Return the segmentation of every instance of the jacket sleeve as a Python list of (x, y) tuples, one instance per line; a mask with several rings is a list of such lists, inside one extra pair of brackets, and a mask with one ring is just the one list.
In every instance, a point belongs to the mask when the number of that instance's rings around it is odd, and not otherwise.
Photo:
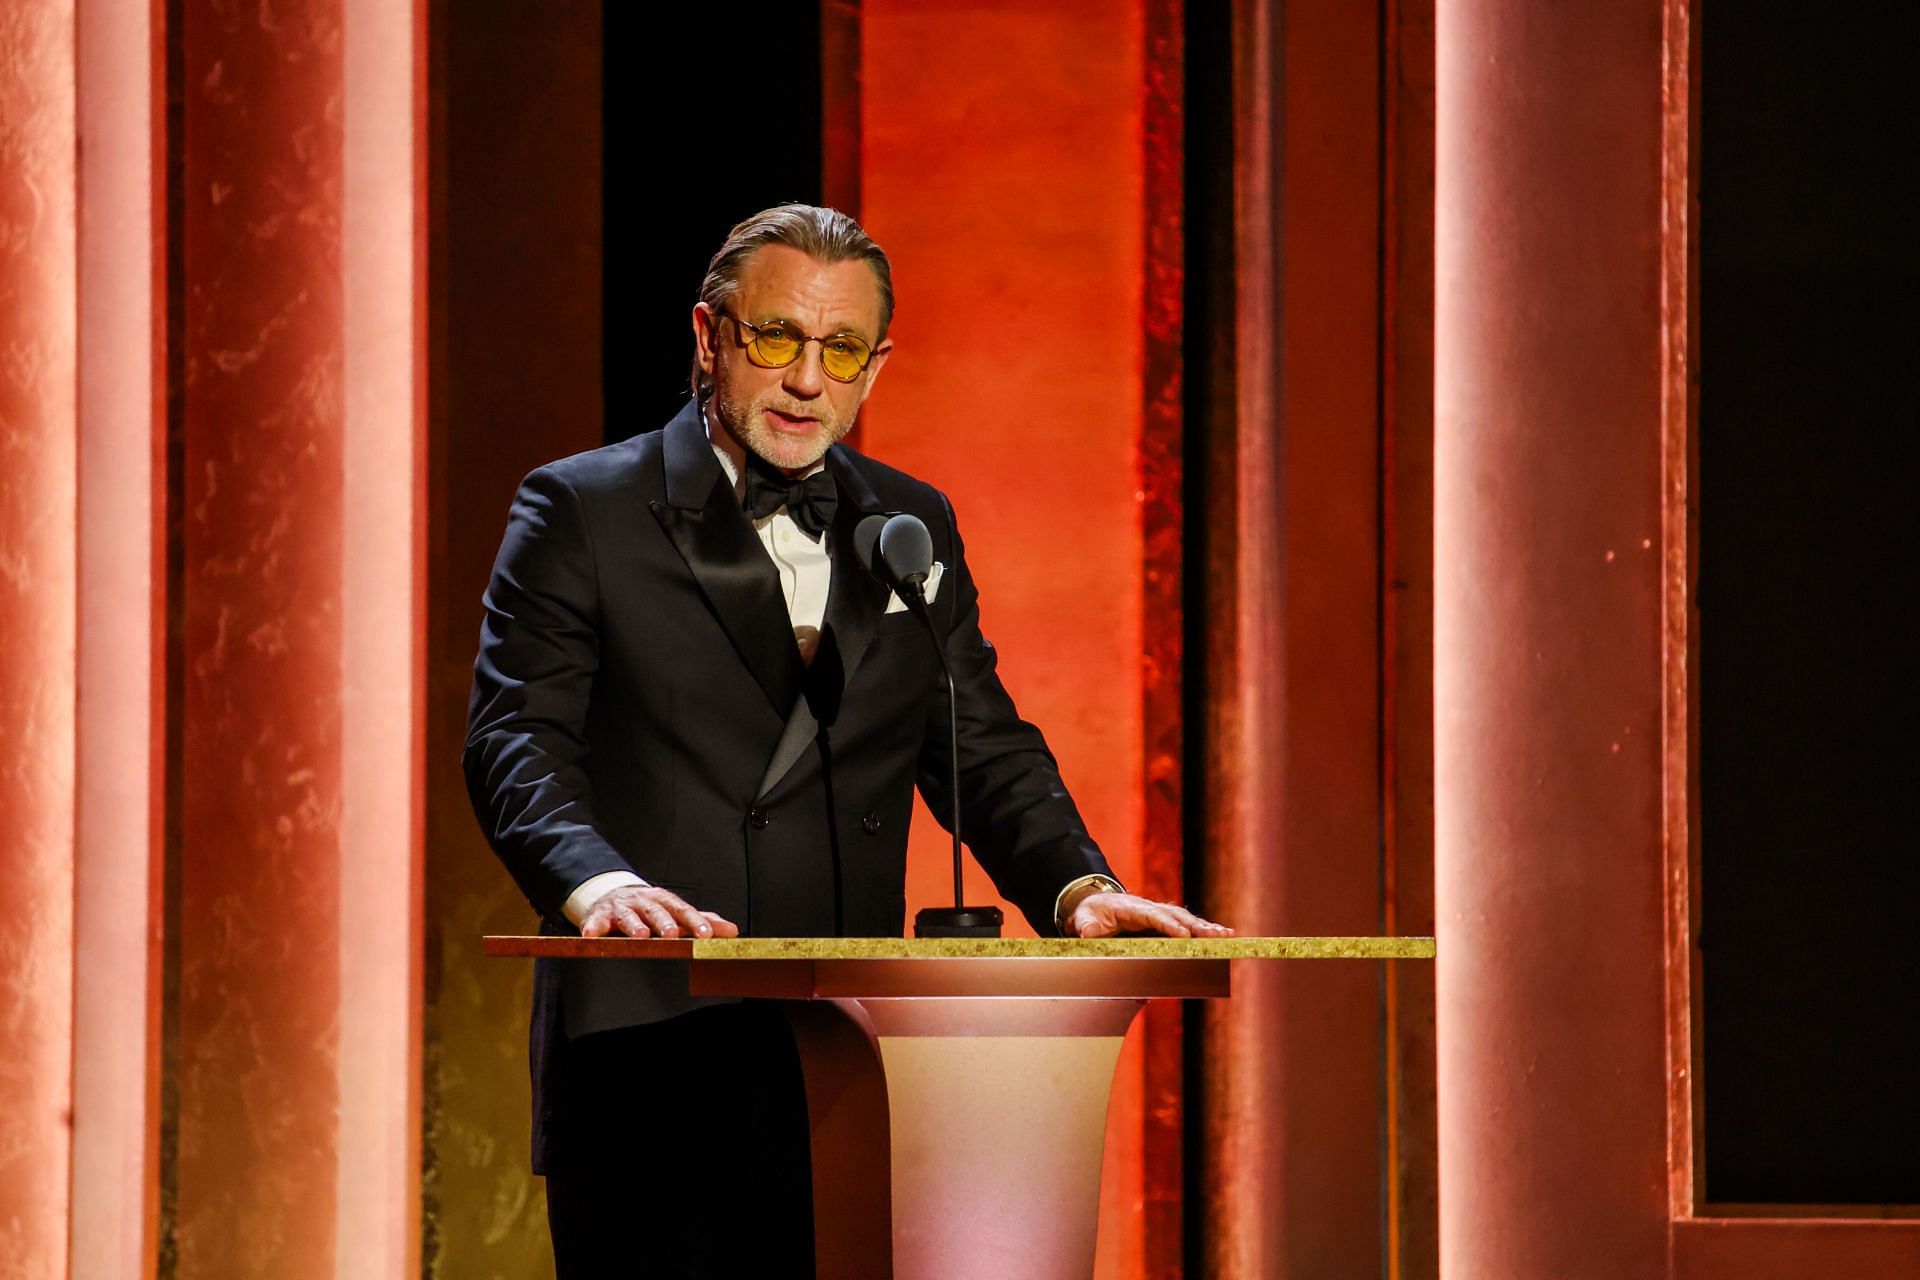
[(560, 476), (543, 467), (526, 476), (514, 497), (505, 534), (483, 601), (484, 614), (470, 700), (463, 764), (469, 797), (487, 839), (535, 910), (551, 921), (564, 922), (563, 905), (574, 887), (600, 873), (632, 870), (595, 821), (590, 781), (584, 769), (588, 704), (599, 659), (599, 606), (591, 538), (578, 497)]
[[(947, 626), (945, 649), (955, 679), (959, 727), (962, 838), (1003, 897), (1017, 905), (1041, 937), (1058, 935), (1053, 916), (1057, 893), (1070, 881), (1091, 873), (1113, 873), (1085, 826), (1039, 729), (1022, 719), (997, 674), (997, 654), (980, 629), (978, 599), (951, 507), (942, 497), (954, 562), (933, 605), (935, 619)], [(935, 818), (950, 831), (952, 810), (947, 696), (943, 681), (938, 681), (921, 751), (918, 786)]]

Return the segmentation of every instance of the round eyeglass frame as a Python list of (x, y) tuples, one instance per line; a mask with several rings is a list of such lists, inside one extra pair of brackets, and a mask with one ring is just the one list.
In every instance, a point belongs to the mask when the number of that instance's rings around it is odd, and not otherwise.
[[(733, 321), (739, 331), (752, 334), (751, 338), (735, 337), (738, 344), (746, 350), (752, 363), (764, 368), (783, 368), (797, 361), (809, 343), (820, 343), (822, 351), (821, 370), (829, 377), (841, 383), (853, 383), (866, 371), (874, 354), (871, 346), (856, 334), (843, 332), (822, 336), (805, 335), (788, 322), (777, 322), (778, 327), (788, 330), (795, 340), (793, 354), (784, 360), (775, 361), (759, 349), (762, 329), (776, 327), (775, 322), (760, 326), (745, 320), (724, 307), (715, 307), (712, 314)], [(835, 372), (828, 364), (826, 343), (836, 341), (847, 342), (855, 347), (857, 368), (851, 373), (844, 376)]]

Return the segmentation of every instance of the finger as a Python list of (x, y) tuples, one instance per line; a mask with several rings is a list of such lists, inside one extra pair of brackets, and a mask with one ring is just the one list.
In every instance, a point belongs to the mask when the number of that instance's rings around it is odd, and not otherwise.
[(630, 906), (620, 905), (613, 909), (614, 920), (619, 926), (622, 932), (631, 937), (644, 939), (650, 936), (650, 929), (641, 917)]
[(1168, 904), (1169, 908), (1193, 934), (1215, 935), (1226, 931), (1222, 926), (1198, 916), (1184, 907), (1174, 904)]
[(739, 930), (737, 925), (716, 913), (704, 910), (701, 915), (712, 925), (715, 937), (739, 937)]
[(1084, 904), (1074, 910), (1068, 921), (1070, 935), (1082, 938), (1106, 937), (1116, 932), (1118, 925), (1111, 914), (1101, 912)]
[(711, 927), (701, 912), (676, 895), (663, 894), (655, 901), (668, 912), (682, 931), (700, 937), (711, 936)]
[(1171, 912), (1162, 911), (1155, 913), (1156, 926), (1163, 935), (1175, 937), (1192, 937), (1192, 929)]
[(1129, 906), (1139, 923), (1132, 927), (1150, 928), (1164, 935), (1179, 937), (1190, 936), (1191, 931), (1167, 905), (1162, 903), (1149, 903), (1142, 906)]
[(1189, 911), (1185, 911), (1188, 918), (1193, 921), (1196, 928), (1196, 933), (1204, 933), (1210, 936), (1230, 936), (1235, 932), (1232, 928), (1225, 925), (1197, 915)]
[(603, 936), (608, 930), (612, 922), (610, 911), (594, 909), (580, 922), (580, 933), (583, 938), (597, 938)]
[(637, 904), (637, 908), (653, 931), (663, 938), (676, 938), (680, 932), (678, 925), (671, 914), (655, 899), (645, 899)]

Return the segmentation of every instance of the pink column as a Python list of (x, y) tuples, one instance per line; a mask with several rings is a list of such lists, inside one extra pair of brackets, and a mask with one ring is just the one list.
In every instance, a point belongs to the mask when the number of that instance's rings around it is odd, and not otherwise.
[(77, 17), (79, 172), (78, 662), (73, 1070), (72, 1273), (76, 1280), (120, 1280), (154, 1273), (158, 1233), (165, 854), (166, 397), (165, 392), (164, 62), (161, 6), (81, 0)]
[(1662, 620), (1662, 6), (1544, 6), (1529, 0), (1441, 0), (1437, 15), (1435, 694), (1437, 993), (1442, 1275), (1473, 1279), (1661, 1276), (1666, 1270), (1667, 1156), (1663, 883)]
[(74, 811), (76, 548), (76, 345), (74, 9), (70, 2), (0, 7), (0, 629), (7, 655), (0, 667), (0, 909), (0, 1039), (7, 1059), (0, 1071), (0, 1259), (34, 1280), (66, 1275), (72, 1004), (72, 850)]
[(336, 1166), (336, 1275), (342, 1280), (413, 1277), (420, 1273), (423, 883), (424, 879), (427, 444), (425, 331), (426, 151), (426, 0), (343, 0), (343, 217), (341, 243), (343, 401), (341, 439), (343, 527), (340, 698), (342, 737), (340, 839), (339, 1038), (350, 1050), (338, 1061), (339, 1151)]

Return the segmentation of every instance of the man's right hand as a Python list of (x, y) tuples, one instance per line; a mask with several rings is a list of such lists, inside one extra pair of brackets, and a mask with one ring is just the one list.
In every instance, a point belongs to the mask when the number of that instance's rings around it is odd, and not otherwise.
[(656, 937), (671, 939), (686, 935), (702, 938), (739, 936), (739, 927), (717, 914), (697, 909), (672, 892), (655, 886), (627, 885), (610, 890), (594, 901), (580, 922), (581, 937), (598, 938), (614, 931), (636, 938)]

